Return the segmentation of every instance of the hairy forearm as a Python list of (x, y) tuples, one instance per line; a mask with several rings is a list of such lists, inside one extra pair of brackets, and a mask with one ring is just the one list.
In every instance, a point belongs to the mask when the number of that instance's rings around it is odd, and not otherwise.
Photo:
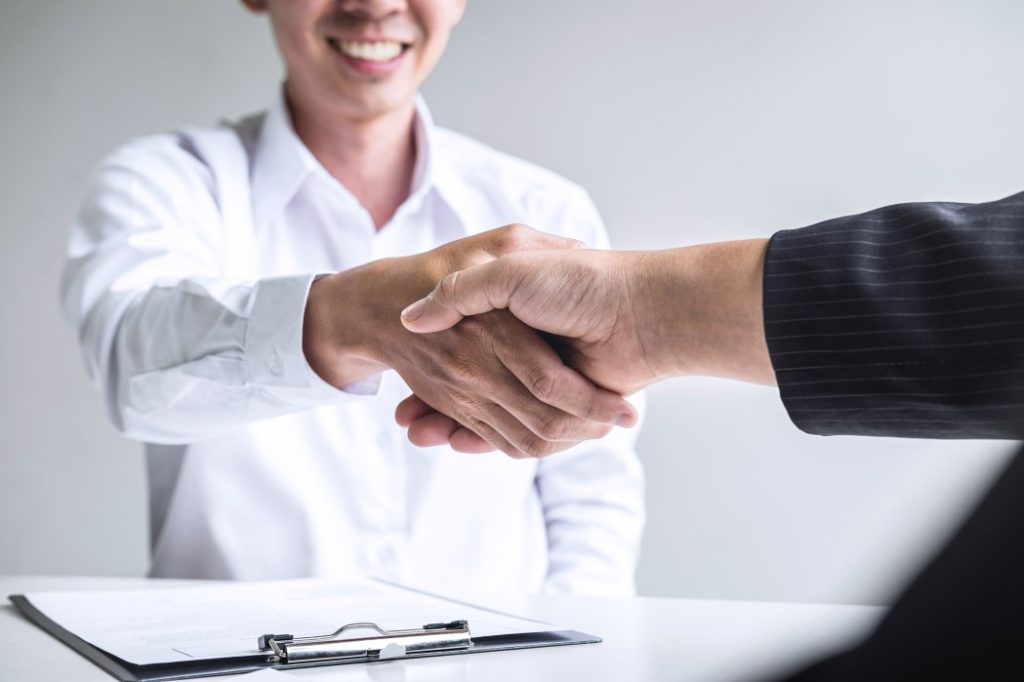
[(765, 340), (762, 303), (762, 279), (767, 240), (757, 239), (704, 245), (631, 255), (633, 308), (636, 312), (636, 323), (645, 347), (645, 353), (659, 376), (686, 375), (713, 376), (763, 384), (775, 384), (775, 379)]

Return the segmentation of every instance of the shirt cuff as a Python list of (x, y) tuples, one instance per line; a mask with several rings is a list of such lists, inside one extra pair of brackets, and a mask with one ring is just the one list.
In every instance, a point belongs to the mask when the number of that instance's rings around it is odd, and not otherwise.
[(303, 325), (307, 299), (311, 285), (320, 275), (299, 275), (265, 279), (256, 284), (245, 336), (244, 352), (251, 382), (272, 390), (288, 401), (311, 405), (341, 401), (347, 397), (373, 395), (378, 392), (381, 380), (381, 374), (344, 386), (339, 389), (325, 382), (310, 366), (303, 350)]

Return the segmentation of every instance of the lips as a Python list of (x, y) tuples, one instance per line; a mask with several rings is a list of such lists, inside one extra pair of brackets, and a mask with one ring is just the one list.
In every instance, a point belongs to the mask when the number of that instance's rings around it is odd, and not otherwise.
[(326, 40), (331, 48), (340, 55), (348, 59), (366, 63), (380, 64), (392, 61), (401, 56), (407, 49), (411, 47), (411, 43), (394, 40), (353, 40), (331, 37)]

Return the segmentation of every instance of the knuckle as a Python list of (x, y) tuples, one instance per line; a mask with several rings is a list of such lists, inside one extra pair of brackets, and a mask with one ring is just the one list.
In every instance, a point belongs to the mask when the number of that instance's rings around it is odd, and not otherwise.
[(556, 393), (558, 385), (558, 380), (554, 373), (547, 369), (539, 369), (529, 376), (527, 381), (530, 392), (539, 399), (546, 402), (554, 397)]
[(585, 410), (585, 417), (590, 420), (604, 424), (607, 423), (609, 428), (617, 413), (617, 409), (606, 401), (602, 399), (600, 394), (592, 396)]
[(554, 453), (556, 450), (556, 444), (532, 433), (523, 438), (523, 442), (520, 445), (520, 449), (529, 456), (535, 458), (542, 458)]
[(489, 331), (489, 327), (486, 321), (487, 316), (486, 315), (476, 315), (464, 318), (460, 322), (461, 331), (465, 334), (470, 336), (477, 337), (485, 335)]
[(506, 226), (507, 233), (512, 237), (519, 239), (528, 236), (530, 232), (532, 232), (531, 228), (521, 223), (512, 223)]
[(507, 455), (514, 457), (522, 457), (522, 453), (517, 453), (515, 449), (503, 438), (499, 436), (495, 429), (481, 419), (471, 414), (467, 416), (463, 423), (474, 433), (480, 438)]
[(513, 249), (524, 242), (528, 241), (531, 238), (533, 230), (525, 225), (517, 223), (512, 223), (501, 228), (500, 236), (502, 244), (509, 249)]
[(436, 289), (436, 295), (442, 302), (455, 301), (456, 297), (459, 272), (455, 271), (442, 278)]
[(573, 434), (575, 420), (569, 415), (556, 413), (546, 419), (540, 424), (538, 435), (545, 440), (550, 441), (564, 440), (569, 438)]
[(448, 359), (448, 372), (451, 379), (456, 385), (464, 387), (473, 387), (478, 386), (481, 382), (480, 371), (473, 364), (468, 362), (463, 358), (457, 355), (454, 355)]

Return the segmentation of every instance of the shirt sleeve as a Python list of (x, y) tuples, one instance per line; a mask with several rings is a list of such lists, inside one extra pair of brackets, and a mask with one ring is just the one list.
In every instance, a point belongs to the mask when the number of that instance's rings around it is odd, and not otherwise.
[(904, 204), (828, 221), (807, 228), (778, 232), (769, 243), (764, 271), (764, 311), (766, 338), (783, 401), (794, 424), (808, 432), (821, 435), (842, 434), (941, 438), (1024, 438), (1024, 262), (1024, 192), (998, 201), (978, 204), (930, 203)]
[[(645, 484), (643, 470), (635, 449), (639, 425), (629, 429), (616, 428), (604, 439), (585, 442), (568, 451), (538, 461), (536, 484), (544, 510), (547, 534), (549, 566), (543, 589), (545, 593), (605, 596), (631, 596), (635, 594), (635, 574), (645, 520)], [(550, 212), (550, 223), (536, 226), (542, 229), (559, 229), (549, 226), (562, 226), (561, 235), (582, 240), (590, 248), (609, 249), (609, 239), (597, 209), (585, 191), (573, 185)], [(640, 392), (629, 399), (643, 414), (646, 396)]]
[(65, 316), (76, 327), (89, 377), (104, 396), (111, 421), (126, 436), (154, 443), (185, 443), (208, 438), (252, 420), (276, 416), (375, 391), (374, 380), (339, 390), (325, 383), (307, 364), (301, 345), (306, 296), (316, 273), (251, 280), (225, 276), (223, 264), (226, 241), (209, 168), (170, 139), (149, 138), (132, 143), (106, 160), (94, 175), (84, 203), (71, 231), (60, 293)]

